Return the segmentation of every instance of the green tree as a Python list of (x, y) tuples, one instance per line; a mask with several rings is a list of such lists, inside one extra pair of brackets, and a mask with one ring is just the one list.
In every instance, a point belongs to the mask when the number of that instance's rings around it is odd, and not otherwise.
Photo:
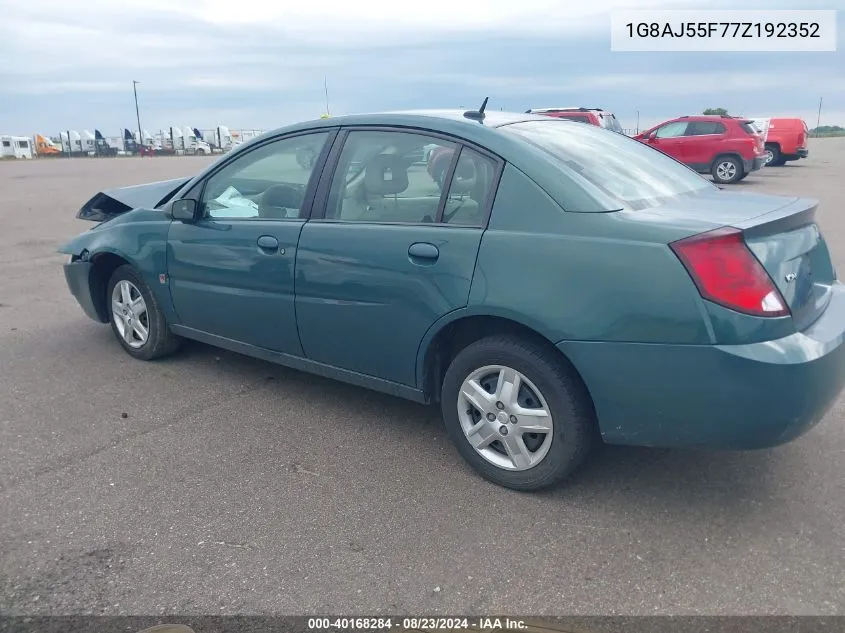
[(703, 115), (728, 115), (727, 109), (719, 107), (720, 108), (708, 108), (703, 111)]

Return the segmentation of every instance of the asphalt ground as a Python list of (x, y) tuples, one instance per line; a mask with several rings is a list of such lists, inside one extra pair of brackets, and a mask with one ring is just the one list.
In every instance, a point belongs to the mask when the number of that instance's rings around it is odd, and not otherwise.
[[(194, 343), (171, 359), (144, 364), (121, 351), (109, 327), (88, 320), (66, 288), (57, 245), (91, 225), (73, 218), (80, 205), (98, 189), (193, 174), (210, 161), (209, 157), (41, 160), (0, 164), (0, 595), (0, 611), (7, 614), (510, 613), (533, 614), (845, 614), (845, 404), (841, 398), (820, 426), (786, 446), (746, 454), (606, 447), (563, 488), (540, 494), (519, 494), (486, 483), (466, 467), (448, 441), (435, 410)], [(819, 197), (819, 220), (839, 271), (845, 269), (845, 138), (812, 141), (810, 158), (781, 168), (766, 168), (734, 187), (741, 190)]]

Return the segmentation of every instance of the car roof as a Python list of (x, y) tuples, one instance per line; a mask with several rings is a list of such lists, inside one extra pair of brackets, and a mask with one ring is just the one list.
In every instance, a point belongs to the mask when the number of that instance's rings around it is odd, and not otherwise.
[(342, 126), (393, 126), (422, 128), (440, 132), (454, 131), (456, 122), (463, 128), (470, 129), (482, 127), (487, 128), (494, 128), (513, 123), (535, 120), (549, 120), (545, 116), (534, 114), (486, 110), (482, 121), (465, 116), (467, 110), (447, 109), (387, 111), (375, 113), (353, 114), (304, 121), (272, 130), (262, 135), (263, 137), (276, 135), (302, 129), (317, 129), (323, 127), (328, 128)]

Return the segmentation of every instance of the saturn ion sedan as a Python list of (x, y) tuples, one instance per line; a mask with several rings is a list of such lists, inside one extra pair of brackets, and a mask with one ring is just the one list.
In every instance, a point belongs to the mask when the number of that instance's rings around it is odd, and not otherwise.
[[(835, 401), (845, 382), (845, 294), (816, 221), (816, 200), (723, 190), (664, 153), (609, 130), (529, 113), (484, 113), (484, 108), (468, 112), (434, 111), (347, 116), (302, 123), (269, 132), (223, 156), (195, 177), (100, 191), (76, 215), (97, 224), (62, 247), (67, 285), (89, 318), (110, 325), (122, 349), (137, 359), (152, 360), (174, 352), (186, 338), (441, 408), (446, 430), (466, 462), (482, 476), (499, 485), (526, 491), (552, 486), (574, 471), (597, 443), (749, 450), (786, 443), (818, 423)], [(446, 168), (436, 179), (425, 162), (433, 156)]]

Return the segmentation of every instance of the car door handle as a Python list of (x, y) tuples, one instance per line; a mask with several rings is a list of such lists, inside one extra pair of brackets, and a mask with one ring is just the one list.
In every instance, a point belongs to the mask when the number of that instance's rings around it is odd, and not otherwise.
[(279, 242), (274, 236), (264, 235), (259, 237), (257, 241), (257, 245), (263, 250), (268, 251), (276, 251), (279, 246)]
[(434, 244), (426, 243), (412, 243), (408, 250), (408, 255), (412, 260), (417, 259), (425, 260), (432, 262), (438, 259), (439, 255), (439, 249)]

